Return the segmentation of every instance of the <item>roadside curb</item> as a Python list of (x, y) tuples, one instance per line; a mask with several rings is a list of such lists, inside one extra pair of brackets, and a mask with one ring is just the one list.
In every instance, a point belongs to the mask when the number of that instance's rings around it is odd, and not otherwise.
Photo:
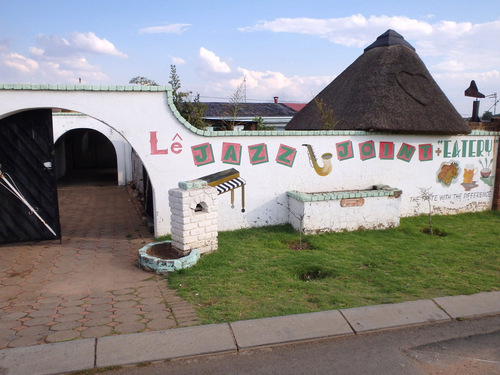
[(0, 371), (2, 375), (44, 374), (49, 375), (109, 366), (117, 366), (187, 357), (192, 357), (276, 345), (341, 336), (354, 335), (368, 332), (468, 318), (500, 314), (500, 291), (430, 299), (383, 305), (370, 306), (341, 310), (334, 310), (312, 313), (208, 325), (195, 326), (158, 331), (102, 337), (95, 339), (86, 339), (27, 347), (0, 350)]

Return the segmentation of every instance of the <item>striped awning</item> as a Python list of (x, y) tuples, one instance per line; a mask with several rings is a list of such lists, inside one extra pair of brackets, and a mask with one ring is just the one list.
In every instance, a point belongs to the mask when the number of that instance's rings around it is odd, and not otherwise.
[(233, 179), (215, 186), (217, 190), (219, 195), (224, 193), (242, 186), (246, 184), (245, 180), (241, 178), (237, 178)]

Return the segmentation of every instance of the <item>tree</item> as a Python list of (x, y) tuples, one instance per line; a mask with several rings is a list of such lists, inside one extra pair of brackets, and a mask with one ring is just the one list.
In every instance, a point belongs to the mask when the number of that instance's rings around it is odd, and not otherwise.
[(146, 77), (140, 76), (138, 76), (133, 78), (128, 82), (131, 84), (137, 84), (145, 86), (158, 86), (158, 85), (155, 81), (151, 80)]
[(259, 116), (255, 116), (253, 119), (253, 120), (256, 124), (256, 130), (274, 130), (276, 129), (272, 126), (268, 126), (264, 124), (264, 122), (263, 118)]
[(337, 123), (333, 111), (325, 101), (320, 98), (314, 98), (314, 101), (316, 105), (322, 121), (324, 129), (331, 130), (332, 130), (336, 127)]
[(489, 111), (485, 111), (482, 116), (481, 119), (483, 121), (491, 121), (491, 120), (493, 117), (493, 113)]
[(181, 115), (183, 115), (182, 109), (184, 101), (190, 96), (191, 92), (180, 92), (181, 84), (180, 79), (176, 71), (176, 65), (171, 65), (170, 79), (168, 83), (170, 84), (172, 88), (173, 100), (174, 104)]
[(173, 101), (175, 106), (183, 118), (187, 120), (190, 124), (199, 129), (205, 129), (207, 125), (203, 117), (207, 107), (207, 105), (200, 102), (200, 96), (198, 92), (193, 102), (189, 99), (192, 92), (184, 92), (180, 91), (181, 87), (180, 79), (176, 71), (176, 65), (171, 65), (170, 79), (169, 83), (172, 88)]
[(236, 120), (243, 102), (244, 102), (244, 87), (245, 81), (242, 81), (238, 86), (235, 91), (231, 96), (224, 112), (224, 116), (230, 120), (223, 122), (227, 130), (233, 130), (236, 124)]
[(208, 106), (200, 101), (200, 96), (197, 92), (197, 94), (193, 101), (185, 101), (182, 106), (183, 112), (183, 116), (190, 124), (199, 129), (205, 129), (207, 125), (203, 117), (205, 112)]

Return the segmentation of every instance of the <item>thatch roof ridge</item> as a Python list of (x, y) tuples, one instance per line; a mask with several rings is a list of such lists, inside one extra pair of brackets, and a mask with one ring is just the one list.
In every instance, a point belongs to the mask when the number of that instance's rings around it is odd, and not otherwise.
[(403, 45), (415, 51), (415, 48), (411, 44), (406, 41), (402, 35), (391, 29), (389, 29), (384, 33), (378, 37), (377, 37), (376, 41), (364, 49), (364, 52), (374, 48), (381, 47), (396, 45)]
[(335, 130), (348, 130), (385, 131), (406, 133), (453, 134), (470, 133), (470, 128), (446, 97), (430, 74), (422, 61), (413, 49), (404, 43), (399, 42), (394, 44), (376, 46), (368, 49), (300, 111), (287, 125), (286, 130), (325, 130), (325, 113), (317, 108), (320, 102), (333, 116)]

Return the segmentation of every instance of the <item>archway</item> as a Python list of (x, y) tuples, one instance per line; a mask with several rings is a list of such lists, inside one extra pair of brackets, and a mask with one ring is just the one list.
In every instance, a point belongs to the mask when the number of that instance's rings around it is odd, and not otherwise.
[[(177, 170), (189, 157), (188, 152), (182, 152), (179, 146), (189, 143), (191, 138), (196, 138), (203, 134), (197, 134), (190, 125), (185, 122), (178, 113), (169, 97), (170, 88), (159, 86), (113, 86), (0, 84), (0, 119), (27, 109), (50, 108), (57, 108), (81, 114), (100, 123), (99, 127), (89, 126), (80, 126), (80, 121), (75, 119), (65, 130), (80, 128), (92, 128), (99, 131), (110, 139), (115, 147), (118, 159), (118, 184), (123, 185), (132, 180), (131, 164), (126, 164), (124, 168), (119, 167), (122, 160), (129, 161), (121, 155), (130, 155), (134, 150), (144, 164), (153, 185), (153, 209), (154, 229), (156, 236), (170, 233), (170, 209), (168, 203), (168, 195), (163, 193), (171, 187), (175, 187), (176, 182), (187, 171), (178, 172)], [(168, 137), (176, 144), (176, 153), (170, 152), (167, 165), (175, 159), (175, 169), (167, 168), (169, 173), (165, 174), (165, 157), (152, 157), (150, 138), (151, 132), (158, 132), (162, 135), (160, 145), (163, 151), (163, 142), (169, 142)], [(116, 135), (122, 138), (116, 142), (110, 137)], [(176, 175), (175, 179), (164, 179), (172, 173)], [(62, 134), (56, 134), (56, 129), (54, 125), (54, 134), (57, 140)]]
[(56, 177), (59, 185), (117, 185), (117, 157), (115, 149), (113, 145), (109, 139), (101, 133), (92, 129), (74, 129), (65, 133), (55, 142)]

